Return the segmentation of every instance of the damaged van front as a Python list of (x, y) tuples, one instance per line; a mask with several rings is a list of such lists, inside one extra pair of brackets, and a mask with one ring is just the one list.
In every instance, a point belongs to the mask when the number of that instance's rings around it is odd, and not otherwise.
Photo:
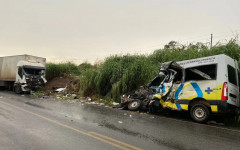
[[(138, 110), (140, 109), (145, 110), (154, 111), (158, 110), (160, 106), (163, 105), (163, 101), (166, 105), (165, 101), (169, 100), (173, 97), (169, 93), (175, 89), (182, 81), (184, 76), (184, 69), (179, 65), (176, 62), (172, 61), (174, 62), (163, 63), (161, 67), (160, 72), (150, 83), (145, 86), (141, 86), (139, 90), (138, 90), (133, 93), (128, 94), (124, 94), (121, 98), (121, 101), (122, 107), (126, 107), (130, 110)], [(159, 104), (160, 101), (161, 105)]]

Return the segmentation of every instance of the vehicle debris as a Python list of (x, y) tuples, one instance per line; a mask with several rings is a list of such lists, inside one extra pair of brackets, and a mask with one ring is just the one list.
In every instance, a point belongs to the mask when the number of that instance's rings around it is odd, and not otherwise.
[(66, 86), (65, 88), (59, 88), (55, 90), (55, 91), (59, 93), (62, 92), (66, 90)]
[(138, 90), (133, 93), (129, 94), (124, 94), (121, 98), (121, 107), (125, 108), (129, 108), (127, 109), (134, 111), (141, 109), (146, 110), (148, 107), (151, 101), (153, 91), (147, 86), (141, 86), (139, 90)]
[(119, 105), (119, 103), (113, 102), (111, 103), (115, 106)]
[(119, 125), (120, 124), (124, 123), (122, 121), (118, 121)]

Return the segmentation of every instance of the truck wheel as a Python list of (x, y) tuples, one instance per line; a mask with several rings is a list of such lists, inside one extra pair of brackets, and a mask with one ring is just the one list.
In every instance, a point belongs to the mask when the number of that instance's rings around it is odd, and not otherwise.
[(210, 113), (208, 107), (203, 104), (197, 104), (195, 105), (191, 108), (190, 113), (192, 119), (197, 122), (202, 123), (207, 121), (210, 115)]
[(14, 89), (15, 93), (19, 94), (22, 93), (21, 86), (17, 85), (13, 87), (15, 88)]
[(135, 111), (139, 109), (141, 105), (141, 101), (139, 100), (134, 100), (128, 104), (128, 109), (132, 111)]

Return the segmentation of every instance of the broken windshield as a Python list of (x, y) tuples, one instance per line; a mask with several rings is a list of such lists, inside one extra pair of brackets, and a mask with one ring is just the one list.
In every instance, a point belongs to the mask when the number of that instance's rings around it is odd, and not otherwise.
[(159, 86), (163, 80), (164, 78), (164, 76), (159, 76), (155, 77), (152, 81), (151, 83), (150, 81), (149, 87), (154, 86)]
[(45, 74), (45, 70), (41, 69), (33, 68), (28, 68), (24, 67), (23, 69), (25, 74), (28, 75), (44, 75)]

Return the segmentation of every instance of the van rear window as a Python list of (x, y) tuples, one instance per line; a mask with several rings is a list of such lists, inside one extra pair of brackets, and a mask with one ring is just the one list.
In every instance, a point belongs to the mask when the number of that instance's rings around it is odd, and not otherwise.
[(207, 65), (195, 67), (189, 68), (186, 69), (186, 74), (185, 81), (194, 80), (216, 80), (217, 65), (215, 64), (210, 64), (212, 65)]
[(235, 68), (229, 65), (227, 66), (228, 70), (228, 78), (229, 82), (235, 85), (237, 85), (237, 81), (236, 70)]

